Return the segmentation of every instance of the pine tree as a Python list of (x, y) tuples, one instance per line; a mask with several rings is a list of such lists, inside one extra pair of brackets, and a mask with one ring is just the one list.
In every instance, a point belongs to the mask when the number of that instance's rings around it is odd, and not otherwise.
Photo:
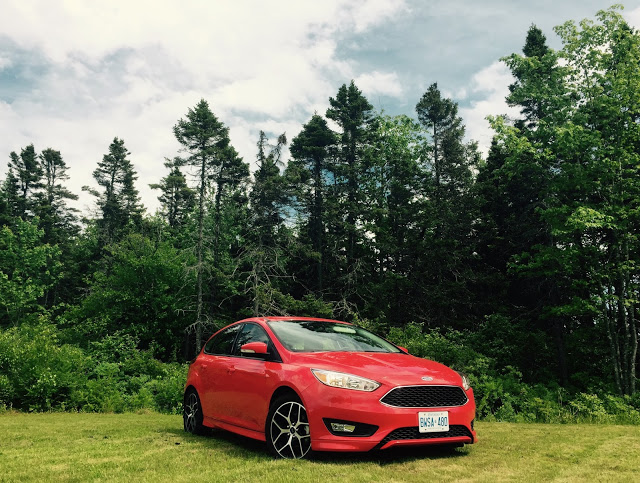
[(365, 153), (370, 143), (370, 136), (374, 119), (372, 106), (352, 80), (350, 85), (341, 85), (335, 98), (329, 98), (330, 106), (327, 110), (326, 117), (336, 122), (340, 129), (336, 151), (336, 157), (332, 172), (333, 178), (332, 196), (336, 199), (336, 209), (332, 215), (333, 229), (338, 239), (337, 252), (345, 261), (337, 265), (341, 268), (340, 279), (340, 287), (336, 287), (346, 311), (350, 311), (348, 305), (358, 289), (358, 281), (361, 275), (361, 261), (365, 251), (364, 235), (361, 227), (363, 201), (360, 190), (361, 179), (366, 171)]
[(196, 334), (196, 349), (200, 350), (202, 343), (203, 327), (208, 324), (205, 310), (203, 293), (205, 265), (204, 227), (205, 229), (206, 204), (210, 191), (214, 191), (213, 264), (216, 268), (220, 258), (220, 246), (223, 196), (228, 189), (232, 190), (248, 177), (248, 167), (230, 144), (228, 129), (211, 111), (207, 102), (203, 98), (194, 109), (189, 109), (185, 119), (180, 119), (173, 129), (176, 138), (187, 154), (186, 163), (193, 168), (197, 181), (196, 207), (197, 227), (196, 252), (197, 262), (196, 270), (197, 297), (196, 320), (193, 326)]
[(293, 158), (287, 166), (287, 177), (291, 179), (295, 187), (295, 205), (302, 218), (302, 228), (300, 236), (303, 242), (310, 245), (313, 256), (314, 275), (304, 279), (311, 279), (308, 285), (320, 293), (323, 289), (326, 258), (326, 248), (328, 244), (326, 238), (328, 185), (332, 176), (332, 155), (329, 150), (337, 141), (336, 135), (329, 128), (325, 119), (315, 113), (308, 123), (304, 125), (302, 130), (293, 140), (290, 147), (290, 151)]
[(38, 157), (43, 176), (42, 190), (38, 195), (37, 213), (40, 218), (40, 225), (44, 230), (46, 241), (52, 245), (60, 243), (77, 232), (75, 210), (66, 205), (66, 200), (77, 200), (78, 196), (74, 194), (62, 185), (62, 181), (67, 181), (69, 177), (66, 172), (67, 166), (59, 151), (47, 147)]
[(162, 206), (162, 213), (171, 228), (178, 230), (183, 226), (187, 218), (192, 211), (195, 205), (195, 191), (188, 187), (185, 177), (180, 168), (185, 162), (176, 156), (173, 160), (165, 159), (164, 166), (170, 170), (169, 174), (160, 180), (161, 182), (157, 184), (150, 184), (151, 189), (158, 189), (163, 192), (158, 198)]
[[(435, 82), (428, 89), (416, 106), (418, 118), (424, 129), (425, 139), (422, 148), (420, 165), (422, 170), (421, 215), (419, 221), (421, 242), (417, 247), (423, 254), (413, 276), (413, 286), (429, 300), (415, 315), (416, 320), (422, 320), (428, 324), (448, 320), (464, 326), (474, 316), (470, 287), (473, 250), (471, 242), (472, 224), (475, 214), (471, 190), (473, 179), (473, 171), (479, 162), (479, 154), (475, 143), (464, 142), (465, 128), (459, 115), (457, 103), (442, 96)], [(416, 293), (412, 299), (418, 300)]]
[(104, 155), (102, 160), (94, 171), (93, 176), (97, 183), (103, 188), (101, 192), (86, 186), (82, 188), (97, 197), (97, 204), (102, 216), (97, 221), (101, 236), (103, 246), (117, 241), (128, 231), (132, 228), (140, 225), (144, 209), (140, 202), (139, 196), (134, 184), (137, 176), (131, 161), (127, 158), (130, 154), (124, 145), (124, 141), (116, 137), (110, 145), (108, 154)]
[(43, 173), (36, 154), (33, 144), (31, 144), (22, 149), (19, 156), (14, 152), (10, 152), (9, 168), (13, 173), (18, 182), (17, 213), (18, 216), (24, 219), (33, 216), (34, 194), (41, 186), (41, 182)]
[(19, 214), (19, 189), (18, 180), (14, 174), (12, 167), (10, 165), (5, 178), (0, 186), (0, 226), (12, 226)]

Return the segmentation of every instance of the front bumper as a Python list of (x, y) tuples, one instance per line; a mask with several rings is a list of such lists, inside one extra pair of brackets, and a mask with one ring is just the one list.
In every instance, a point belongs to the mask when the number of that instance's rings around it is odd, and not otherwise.
[[(397, 446), (413, 446), (439, 444), (473, 444), (478, 440), (473, 425), (475, 414), (475, 405), (472, 388), (466, 391), (468, 402), (462, 406), (429, 408), (401, 408), (384, 405), (379, 400), (389, 388), (381, 387), (370, 393), (330, 387), (319, 384), (312, 384), (305, 392), (304, 402), (309, 420), (311, 435), (311, 443), (313, 451), (367, 451), (375, 449), (385, 449)], [(420, 433), (418, 429), (418, 411), (448, 411), (450, 431), (441, 433)], [(377, 430), (369, 436), (355, 436), (332, 434), (324, 420), (336, 420), (378, 426)]]

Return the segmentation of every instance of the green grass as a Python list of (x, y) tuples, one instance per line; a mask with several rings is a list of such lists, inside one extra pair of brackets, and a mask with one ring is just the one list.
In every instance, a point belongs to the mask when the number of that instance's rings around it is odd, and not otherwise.
[(82, 414), (62, 413), (28, 414), (8, 412), (0, 415), (0, 481), (87, 481), (98, 480), (121, 481), (260, 481), (324, 481), (396, 482), (405, 481), (639, 481), (640, 430), (637, 426), (477, 423), (480, 443), (448, 452), (427, 448), (401, 452), (351, 455), (339, 454), (323, 454), (311, 461), (274, 460), (267, 454), (265, 444), (220, 432), (201, 437), (184, 434), (181, 417), (156, 414)]

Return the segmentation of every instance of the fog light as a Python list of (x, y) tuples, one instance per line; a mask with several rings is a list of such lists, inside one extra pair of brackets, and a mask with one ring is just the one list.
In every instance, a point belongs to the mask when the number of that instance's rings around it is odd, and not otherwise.
[(331, 422), (331, 426), (332, 430), (336, 432), (351, 433), (355, 430), (355, 425), (340, 423)]

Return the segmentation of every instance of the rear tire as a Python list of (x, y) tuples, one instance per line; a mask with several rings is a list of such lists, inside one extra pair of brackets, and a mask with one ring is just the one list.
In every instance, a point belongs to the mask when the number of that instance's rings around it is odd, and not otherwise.
[(199, 397), (195, 389), (191, 388), (185, 393), (183, 404), (183, 418), (184, 430), (192, 434), (197, 434), (199, 435), (204, 433), (203, 418), (203, 414)]
[(286, 395), (274, 401), (270, 408), (267, 418), (265, 432), (267, 445), (270, 451), (276, 458), (295, 459), (305, 458), (311, 456), (311, 446), (310, 429), (306, 409), (298, 397), (291, 395)]

